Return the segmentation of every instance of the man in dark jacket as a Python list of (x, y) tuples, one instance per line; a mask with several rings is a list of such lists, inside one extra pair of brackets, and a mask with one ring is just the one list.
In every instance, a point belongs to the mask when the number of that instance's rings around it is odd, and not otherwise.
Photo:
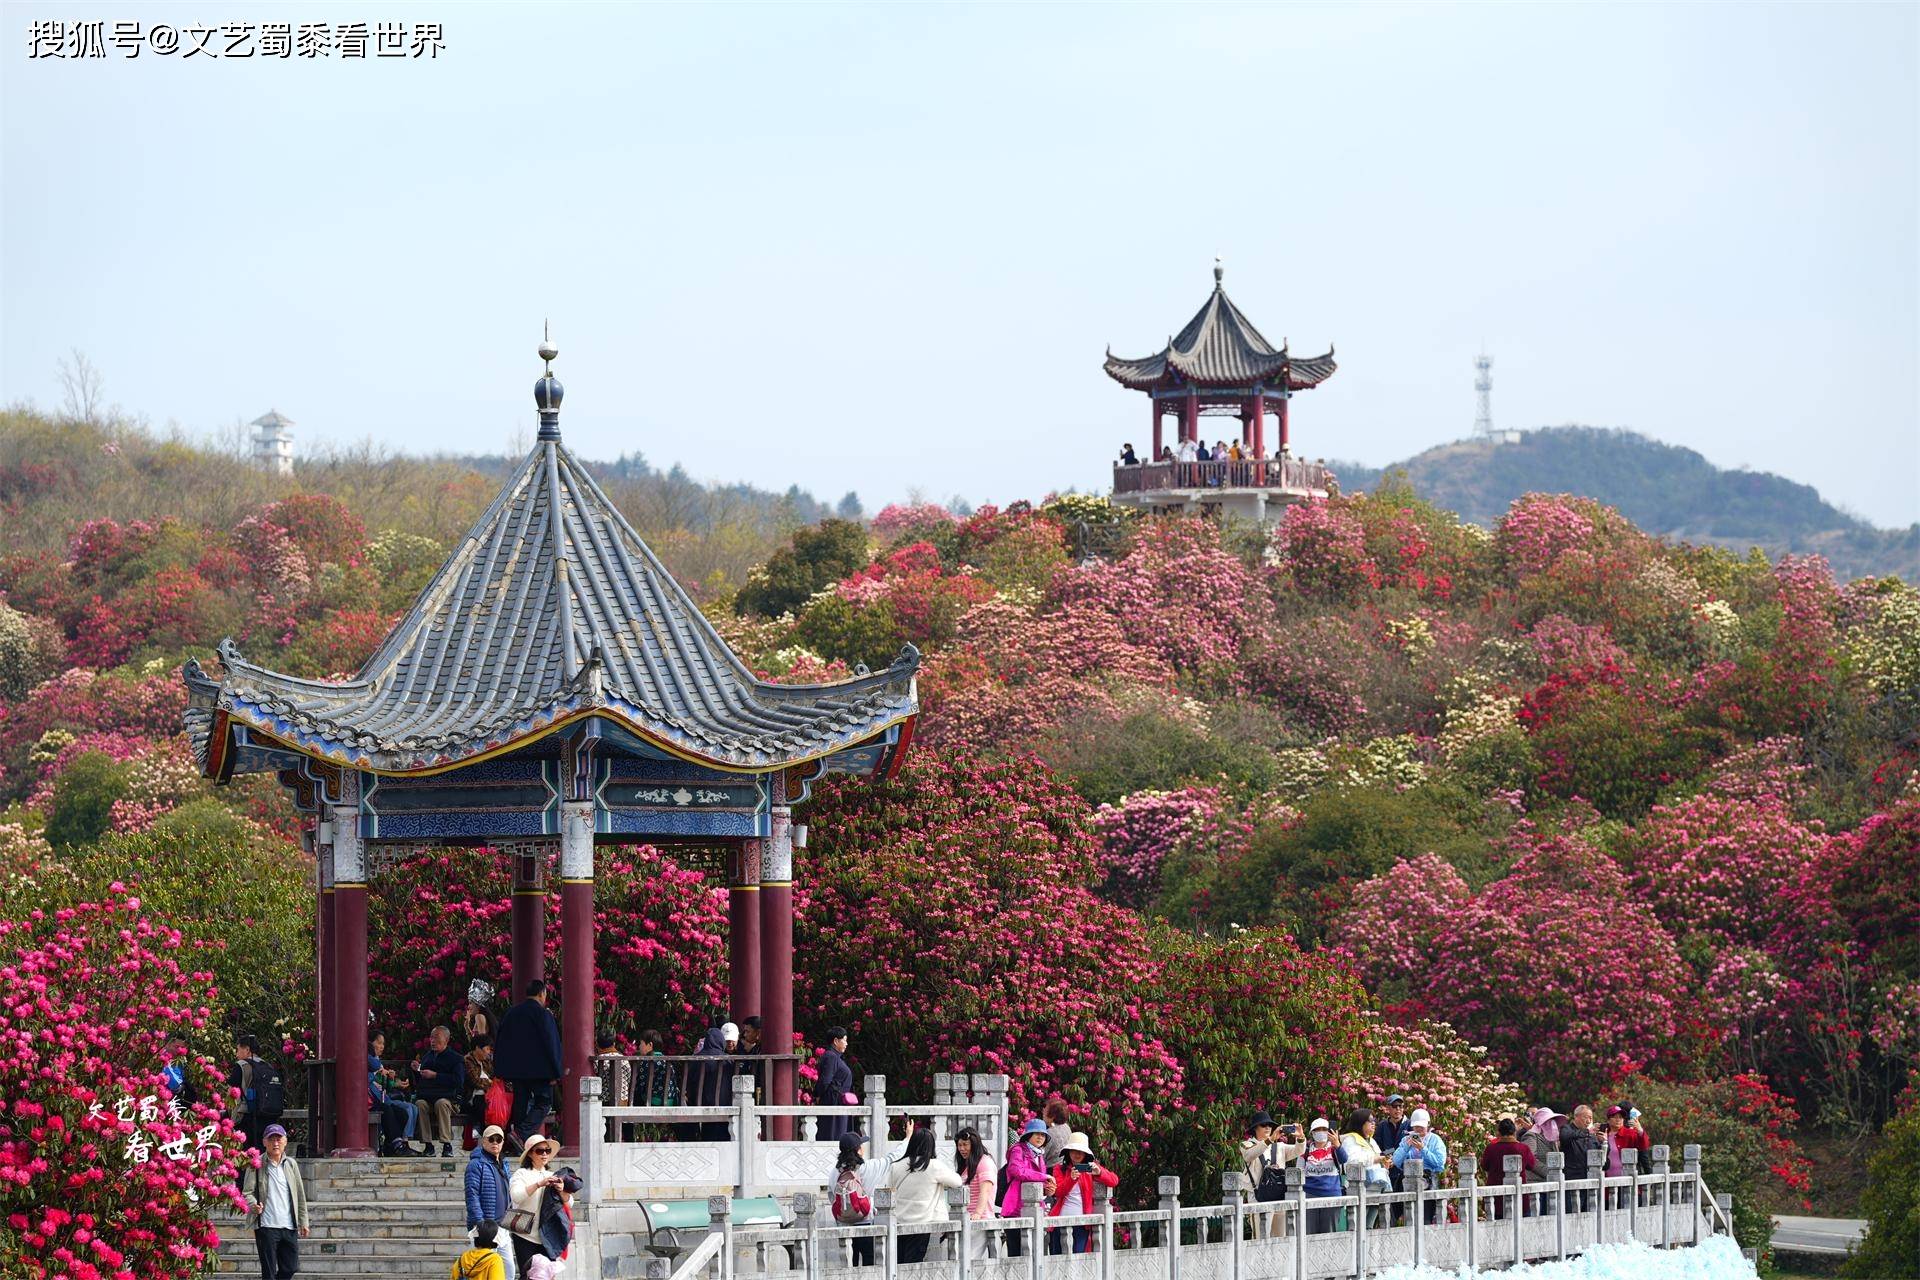
[[(828, 1029), (825, 1038), (826, 1046), (821, 1052), (817, 1067), (816, 1104), (824, 1106), (848, 1106), (848, 1095), (852, 1093), (854, 1080), (852, 1071), (844, 1056), (848, 1043), (848, 1035), (844, 1028), (836, 1026)], [(818, 1135), (820, 1140), (837, 1142), (841, 1135), (852, 1130), (854, 1123), (851, 1117), (835, 1116), (821, 1119)]]
[[(1381, 1102), (1375, 1114), (1376, 1125), (1374, 1140), (1383, 1154), (1395, 1151), (1406, 1131), (1404, 1098), (1394, 1092)], [(1388, 1173), (1392, 1191), (1398, 1193), (1404, 1190), (1403, 1172), (1398, 1164), (1389, 1166)], [(1390, 1206), (1390, 1222), (1399, 1226), (1404, 1216), (1404, 1206), (1397, 1204)]]
[(541, 1130), (552, 1106), (553, 1087), (562, 1073), (561, 1046), (558, 1024), (547, 1007), (547, 987), (543, 980), (533, 979), (528, 985), (526, 998), (509, 1009), (501, 1021), (494, 1052), (496, 1077), (507, 1081), (513, 1092), (513, 1112), (509, 1127), (509, 1140), (517, 1149)]
[(261, 1060), (258, 1041), (253, 1035), (242, 1035), (236, 1043), (234, 1062), (227, 1075), (227, 1083), (241, 1092), (231, 1117), (244, 1136), (244, 1144), (247, 1149), (261, 1149), (261, 1135), (268, 1121), (258, 1110), (254, 1072)]
[(433, 1028), (430, 1037), (430, 1050), (413, 1061), (412, 1065), (424, 1136), (429, 1144), (439, 1141), (441, 1158), (452, 1158), (452, 1140), (455, 1111), (463, 1099), (465, 1084), (465, 1065), (461, 1056), (450, 1047), (450, 1028), (443, 1025)]
[[(1568, 1123), (1561, 1126), (1560, 1148), (1564, 1156), (1565, 1175), (1569, 1180), (1590, 1178), (1593, 1174), (1589, 1165), (1589, 1153), (1604, 1150), (1599, 1137), (1593, 1130), (1593, 1112), (1589, 1106), (1582, 1104), (1574, 1109)], [(1583, 1191), (1579, 1195), (1581, 1211), (1589, 1212), (1593, 1209), (1592, 1191)], [(1572, 1209), (1572, 1193), (1569, 1193), (1568, 1209)]]

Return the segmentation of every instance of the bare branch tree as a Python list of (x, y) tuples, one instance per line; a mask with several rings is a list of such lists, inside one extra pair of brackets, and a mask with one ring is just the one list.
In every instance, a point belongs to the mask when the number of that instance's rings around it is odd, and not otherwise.
[(58, 361), (58, 374), (63, 390), (63, 409), (68, 417), (93, 425), (97, 423), (103, 389), (103, 378), (82, 350), (76, 347)]

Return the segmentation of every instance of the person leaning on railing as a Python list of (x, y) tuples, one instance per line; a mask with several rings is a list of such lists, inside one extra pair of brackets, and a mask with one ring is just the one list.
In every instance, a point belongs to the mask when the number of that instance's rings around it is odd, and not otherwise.
[[(916, 1128), (908, 1140), (904, 1165), (895, 1166), (893, 1180), (895, 1221), (902, 1226), (947, 1222), (949, 1217), (945, 1189), (963, 1187), (963, 1178), (935, 1152), (935, 1133), (929, 1128)], [(898, 1235), (897, 1262), (915, 1263), (924, 1261), (932, 1238), (931, 1232)]]
[[(995, 1215), (994, 1194), (996, 1183), (997, 1165), (991, 1153), (987, 1151), (977, 1129), (970, 1126), (960, 1129), (955, 1138), (956, 1170), (967, 1190), (966, 1216), (973, 1221), (991, 1221)], [(988, 1256), (988, 1232), (983, 1228), (971, 1233), (969, 1260), (979, 1260)]]

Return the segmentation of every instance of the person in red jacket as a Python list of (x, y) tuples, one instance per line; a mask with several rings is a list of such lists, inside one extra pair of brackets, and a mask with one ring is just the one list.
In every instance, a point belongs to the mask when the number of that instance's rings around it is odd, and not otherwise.
[[(1118, 1175), (1095, 1161), (1086, 1134), (1073, 1131), (1063, 1147), (1063, 1161), (1053, 1169), (1052, 1179), (1054, 1190), (1049, 1216), (1074, 1216), (1094, 1213), (1094, 1187), (1096, 1183), (1110, 1189), (1118, 1185)], [(1084, 1225), (1072, 1227), (1073, 1253), (1091, 1252), (1092, 1228)], [(1049, 1231), (1049, 1253), (1060, 1253), (1059, 1232)]]
[[(1485, 1148), (1480, 1159), (1482, 1183), (1490, 1186), (1505, 1185), (1506, 1178), (1504, 1157), (1511, 1155), (1520, 1157), (1522, 1177), (1534, 1171), (1535, 1159), (1532, 1150), (1517, 1139), (1517, 1125), (1512, 1118), (1502, 1118), (1498, 1123), (1496, 1137)], [(1493, 1199), (1494, 1218), (1503, 1218), (1507, 1199)]]

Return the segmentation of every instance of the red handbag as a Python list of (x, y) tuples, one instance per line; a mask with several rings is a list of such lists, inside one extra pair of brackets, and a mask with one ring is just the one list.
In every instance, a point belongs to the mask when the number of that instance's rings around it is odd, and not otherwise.
[(512, 1114), (512, 1102), (511, 1091), (504, 1081), (497, 1079), (490, 1084), (486, 1094), (484, 1118), (486, 1124), (505, 1127)]

